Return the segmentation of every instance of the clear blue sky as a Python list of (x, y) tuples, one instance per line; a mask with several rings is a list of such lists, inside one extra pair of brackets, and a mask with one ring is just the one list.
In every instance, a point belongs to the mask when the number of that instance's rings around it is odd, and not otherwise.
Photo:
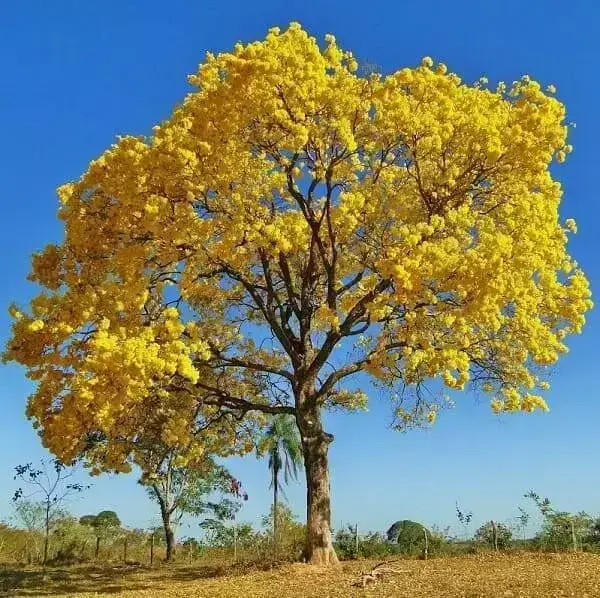
[[(556, 87), (577, 127), (571, 139), (576, 151), (557, 172), (566, 187), (562, 216), (575, 218), (580, 225), (570, 249), (590, 276), (593, 290), (600, 289), (598, 171), (600, 84), (597, 78), (600, 43), (597, 28), (600, 12), (593, 1), (448, 1), (364, 3), (351, 0), (292, 3), (278, 1), (106, 0), (97, 3), (74, 0), (5, 0), (0, 3), (0, 179), (2, 184), (0, 250), (4, 262), (0, 298), (0, 342), (7, 338), (9, 321), (5, 308), (12, 299), (24, 304), (34, 290), (25, 280), (31, 252), (61, 238), (54, 189), (61, 183), (79, 176), (89, 160), (114, 141), (116, 134), (146, 134), (187, 93), (186, 75), (194, 71), (206, 51), (228, 50), (236, 42), (262, 38), (269, 27), (297, 21), (321, 40), (328, 31), (360, 59), (379, 65), (384, 72), (416, 64), (424, 54), (444, 62), (469, 81), (484, 75), (494, 82), (500, 79), (510, 82), (525, 73)], [(550, 397), (550, 414), (495, 417), (484, 403), (465, 393), (433, 430), (399, 434), (389, 430), (390, 407), (374, 397), (370, 414), (331, 416), (327, 424), (336, 437), (331, 453), (334, 524), (357, 521), (362, 529), (384, 529), (397, 518), (411, 518), (430, 524), (455, 524), (454, 501), (473, 511), (476, 522), (491, 518), (502, 520), (516, 515), (523, 493), (533, 488), (567, 510), (600, 511), (600, 442), (596, 439), (600, 420), (598, 373), (599, 318), (595, 309), (582, 336), (570, 341), (571, 353), (558, 365)], [(10, 516), (11, 467), (43, 455), (38, 439), (22, 414), (30, 386), (19, 366), (0, 367), (0, 519)], [(70, 505), (76, 514), (108, 508), (116, 510), (127, 525), (146, 526), (158, 519), (134, 477), (98, 478), (85, 498)], [(255, 522), (268, 508), (269, 494), (266, 464), (251, 457), (233, 462), (232, 470), (246, 485), (250, 498), (241, 518)], [(287, 491), (295, 512), (302, 515), (304, 504), (303, 484)]]

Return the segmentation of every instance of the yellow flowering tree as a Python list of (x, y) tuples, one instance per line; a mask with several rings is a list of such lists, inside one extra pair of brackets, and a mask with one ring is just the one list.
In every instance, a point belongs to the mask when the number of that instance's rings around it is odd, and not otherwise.
[(330, 407), (361, 408), (367, 397), (343, 384), (362, 371), (391, 389), (416, 388), (395, 407), (399, 426), (433, 421), (440, 403), (418, 391), (424, 382), (437, 377), (450, 389), (461, 389), (471, 380), (489, 393), (494, 411), (530, 411), (547, 406), (538, 391), (547, 387), (544, 370), (566, 351), (565, 336), (580, 331), (591, 302), (587, 279), (565, 249), (575, 223), (558, 219), (562, 188), (549, 172), (552, 161), (563, 162), (570, 151), (564, 106), (530, 77), (489, 90), (484, 79), (470, 85), (427, 58), (418, 66), (386, 75), (357, 76), (355, 59), (328, 35), (322, 48), (296, 23), (285, 30), (271, 29), (265, 39), (207, 59), (189, 80), (195, 89), (149, 137), (123, 137), (90, 165), (80, 179), (58, 189), (66, 239), (34, 256), (32, 278), (44, 288), (26, 311), (13, 306), (14, 330), (6, 357), (23, 363), (38, 386), (27, 407), (46, 445), (66, 462), (81, 452), (90, 430), (104, 434), (111, 468), (126, 467), (130, 445), (119, 438), (133, 439), (149, 411), (168, 413), (165, 443), (186, 443), (194, 433), (199, 445), (235, 445), (248, 416), (294, 414), (301, 434), (308, 490), (306, 557), (313, 562), (336, 562), (331, 538), (328, 448), (332, 438), (322, 426), (322, 411)]

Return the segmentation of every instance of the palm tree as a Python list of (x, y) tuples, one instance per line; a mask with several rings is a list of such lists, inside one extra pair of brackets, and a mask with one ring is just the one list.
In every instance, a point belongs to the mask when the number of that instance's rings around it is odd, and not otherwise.
[(297, 426), (294, 417), (286, 416), (275, 417), (263, 436), (260, 446), (262, 454), (268, 453), (268, 467), (271, 473), (271, 481), (270, 486), (273, 490), (273, 513), (272, 518), (274, 555), (277, 556), (277, 541), (278, 495), (280, 490), (285, 495), (280, 477), (283, 471), (283, 483), (288, 484), (291, 478), (296, 479), (299, 467), (303, 464), (302, 448)]

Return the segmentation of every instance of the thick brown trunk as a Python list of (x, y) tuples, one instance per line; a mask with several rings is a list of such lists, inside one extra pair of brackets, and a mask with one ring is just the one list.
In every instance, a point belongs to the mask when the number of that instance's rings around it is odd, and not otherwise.
[(331, 565), (339, 562), (334, 548), (331, 527), (330, 483), (328, 464), (328, 447), (333, 437), (323, 431), (319, 409), (316, 407), (309, 410), (299, 409), (297, 420), (301, 432), (307, 487), (307, 535), (304, 556), (309, 563), (321, 565)]

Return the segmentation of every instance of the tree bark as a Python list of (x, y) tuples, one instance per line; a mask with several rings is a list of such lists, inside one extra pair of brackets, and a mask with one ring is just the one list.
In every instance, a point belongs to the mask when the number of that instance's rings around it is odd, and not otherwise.
[(154, 491), (159, 503), (165, 536), (166, 550), (165, 560), (170, 561), (174, 555), (175, 549), (175, 536), (171, 520), (171, 513), (165, 500), (157, 487), (153, 486)]
[(170, 521), (165, 524), (166, 553), (165, 560), (170, 561), (174, 555), (175, 547), (175, 536)]
[(275, 460), (273, 468), (273, 536), (273, 552), (274, 558), (276, 561), (278, 552), (277, 539), (277, 534), (278, 528), (277, 524), (278, 512), (278, 475), (279, 473), (277, 463)]
[(301, 405), (297, 413), (297, 422), (301, 433), (307, 488), (307, 535), (304, 556), (307, 562), (320, 565), (330, 565), (339, 563), (333, 544), (331, 524), (330, 482), (328, 464), (328, 449), (333, 436), (325, 432), (322, 427), (321, 416), (318, 406), (305, 408)]
[(43, 560), (43, 566), (46, 566), (48, 558), (49, 541), (50, 521), (50, 501), (46, 499), (45, 520), (45, 532), (44, 537)]

